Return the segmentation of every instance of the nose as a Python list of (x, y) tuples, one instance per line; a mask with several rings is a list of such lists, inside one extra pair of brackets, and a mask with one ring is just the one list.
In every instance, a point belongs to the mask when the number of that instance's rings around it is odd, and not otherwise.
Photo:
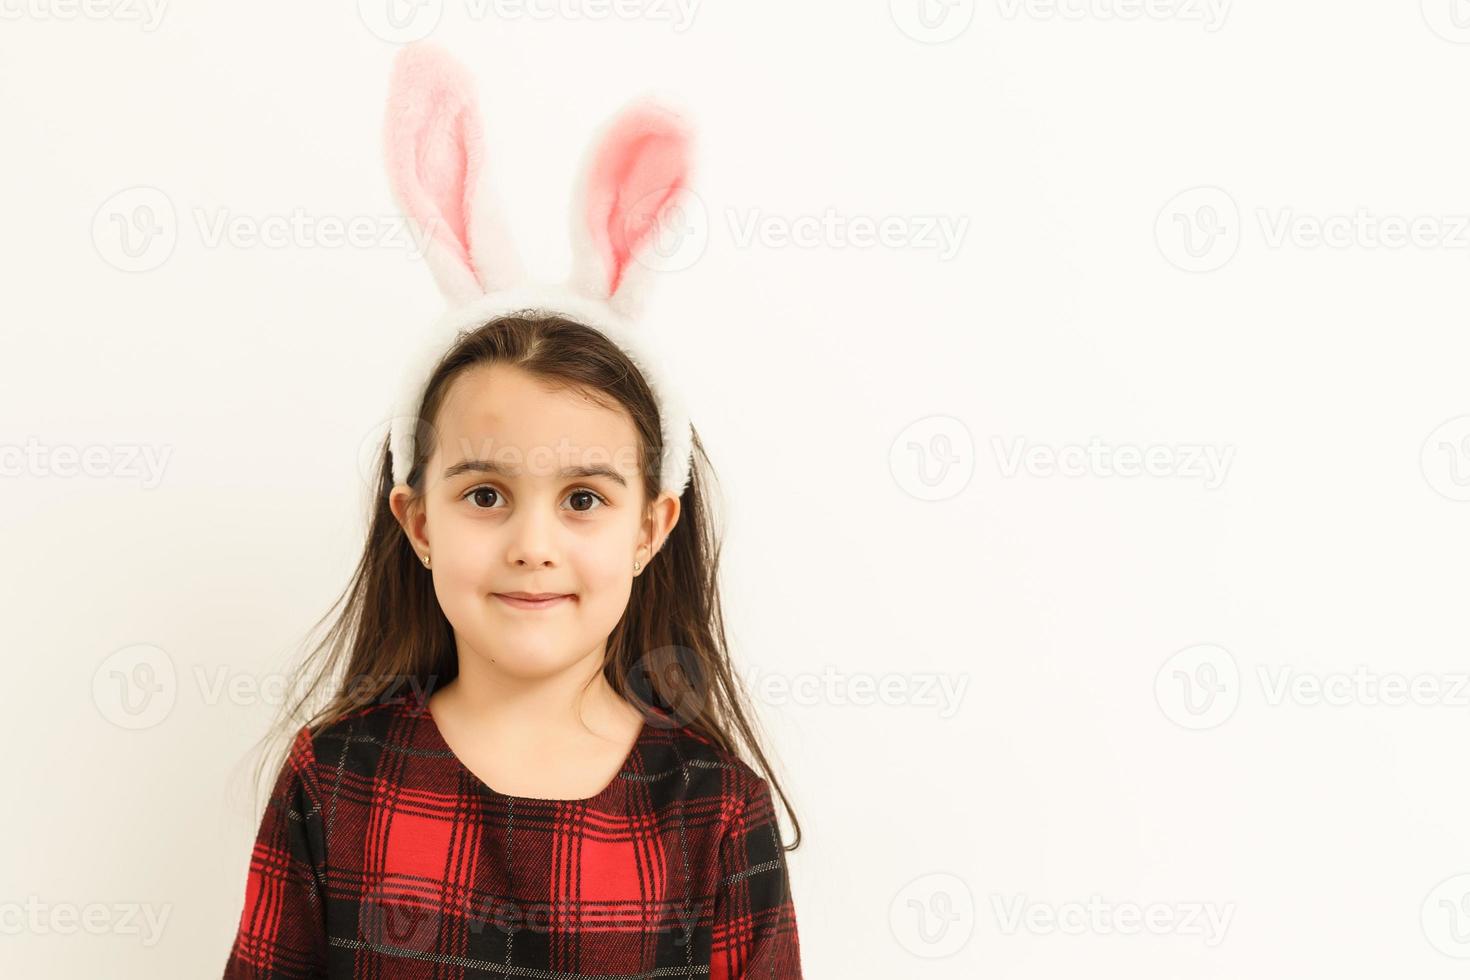
[(509, 539), (507, 547), (507, 559), (512, 565), (534, 568), (554, 565), (556, 560), (556, 533), (558, 525), (553, 508), (536, 505), (523, 507), (511, 518)]

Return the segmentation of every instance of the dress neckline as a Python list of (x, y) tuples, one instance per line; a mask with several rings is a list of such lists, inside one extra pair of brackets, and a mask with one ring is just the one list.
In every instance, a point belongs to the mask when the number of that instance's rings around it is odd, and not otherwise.
[(442, 753), (461, 773), (466, 780), (483, 794), (494, 799), (519, 803), (584, 805), (601, 802), (613, 794), (624, 777), (631, 773), (633, 762), (655, 731), (655, 726), (645, 717), (630, 750), (607, 785), (591, 796), (578, 798), (550, 798), (507, 794), (493, 788), (470, 769), (449, 745), (432, 714), (427, 698), (423, 698), (417, 706), (410, 705), (410, 712), (417, 717), (427, 732), (436, 750)]

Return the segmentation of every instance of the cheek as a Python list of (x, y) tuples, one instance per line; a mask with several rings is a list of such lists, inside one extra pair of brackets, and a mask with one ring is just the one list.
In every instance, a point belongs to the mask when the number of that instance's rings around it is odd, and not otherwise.
[(625, 613), (631, 593), (632, 574), (630, 557), (624, 564), (621, 548), (613, 548), (582, 556), (584, 560), (573, 569), (581, 594), (579, 600), (579, 614), (582, 625), (602, 637), (608, 634)]
[(620, 532), (588, 536), (571, 542), (566, 549), (566, 559), (579, 587), (591, 592), (626, 591), (632, 576), (632, 558), (633, 546), (624, 541), (624, 536)]
[(442, 521), (435, 529), (433, 544), (433, 564), (437, 572), (442, 572), (444, 577), (461, 581), (483, 577), (494, 559), (505, 552), (488, 526), (472, 521), (458, 521), (451, 519)]

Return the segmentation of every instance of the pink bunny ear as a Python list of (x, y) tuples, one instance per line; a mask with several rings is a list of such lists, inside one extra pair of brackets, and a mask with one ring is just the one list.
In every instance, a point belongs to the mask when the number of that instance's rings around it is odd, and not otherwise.
[(648, 100), (638, 100), (619, 112), (594, 140), (584, 160), (580, 195), (573, 209), (574, 286), (587, 295), (604, 300), (624, 315), (635, 316), (641, 307), (648, 269), (639, 265), (638, 259), (652, 244), (661, 226), (670, 218), (690, 180), (692, 150), (691, 130), (677, 112)]
[(390, 81), (385, 128), (385, 154), (392, 193), (423, 242), (425, 257), (442, 291), (453, 302), (467, 302), (488, 291), (506, 288), (521, 278), (521, 266), (509, 241), (508, 231), (485, 184), (483, 131), (471, 74), (444, 49), (427, 41), (404, 46), (395, 60)]

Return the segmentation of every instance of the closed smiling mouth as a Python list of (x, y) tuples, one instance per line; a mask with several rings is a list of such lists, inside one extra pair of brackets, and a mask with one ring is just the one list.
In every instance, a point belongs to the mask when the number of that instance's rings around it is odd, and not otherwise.
[(532, 609), (543, 609), (558, 606), (574, 598), (574, 594), (511, 592), (509, 593), (493, 593), (494, 596), (513, 608)]

